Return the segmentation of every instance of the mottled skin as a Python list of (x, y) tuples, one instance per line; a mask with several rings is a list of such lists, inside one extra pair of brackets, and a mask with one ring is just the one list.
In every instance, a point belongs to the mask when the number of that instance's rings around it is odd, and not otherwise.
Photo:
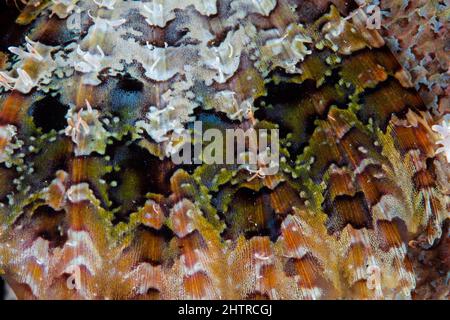
[[(0, 93), (0, 270), (19, 298), (122, 299), (255, 299), (355, 299), (448, 298), (448, 261), (449, 163), (443, 154), (437, 154), (439, 136), (431, 128), (445, 112), (445, 97), (440, 93), (443, 109), (424, 103), (406, 69), (402, 68), (377, 30), (368, 30), (360, 13), (351, 21), (342, 18), (359, 5), (342, 1), (264, 1), (263, 7), (254, 7), (254, 1), (227, 0), (208, 7), (213, 1), (165, 2), (170, 9), (161, 16), (148, 15), (140, 2), (117, 1), (113, 9), (100, 8), (92, 1), (73, 1), (81, 10), (80, 28), (71, 29), (64, 14), (73, 12), (48, 1), (27, 5), (15, 22), (24, 26), (14, 33), (12, 23), (1, 38), (0, 69), (18, 80)], [(282, 154), (281, 170), (277, 175), (251, 179), (252, 173), (236, 165), (175, 165), (166, 154), (183, 138), (175, 132), (189, 131), (194, 119), (203, 121), (204, 127), (227, 128), (279, 128)], [(42, 57), (24, 55), (17, 59), (6, 47), (24, 45), (28, 37)], [(79, 269), (81, 287), (69, 288), (66, 282)], [(30, 75), (31, 83), (19, 77), (18, 68)], [(160, 111), (168, 114), (155, 125), (152, 121)], [(379, 271), (379, 283), (372, 287), (373, 270)], [(250, 113), (243, 116), (242, 108), (250, 103)], [(226, 100), (224, 93), (233, 92), (235, 100)], [(282, 50), (273, 49), (279, 41)]]

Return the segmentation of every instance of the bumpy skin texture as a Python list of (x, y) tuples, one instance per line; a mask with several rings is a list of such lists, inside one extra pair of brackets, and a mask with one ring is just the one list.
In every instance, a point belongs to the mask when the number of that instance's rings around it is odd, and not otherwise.
[(385, 13), (382, 34), (387, 40), (388, 44), (396, 55), (401, 64), (411, 72), (412, 80), (430, 111), (436, 116), (441, 116), (449, 112), (450, 58), (450, 41), (448, 35), (450, 16), (450, 3), (446, 1), (427, 1), (421, 0), (417, 1), (405, 1), (380, 1), (380, 7)]
[[(0, 270), (19, 298), (124, 299), (242, 299), (246, 298), (295, 299), (349, 299), (448, 298), (448, 259), (449, 165), (444, 153), (437, 153), (441, 136), (431, 128), (446, 110), (423, 102), (408, 72), (399, 64), (378, 31), (366, 29), (364, 14), (360, 12), (351, 19), (343, 19), (359, 5), (346, 1), (267, 0), (116, 1), (30, 1), (2, 37), (0, 61), (3, 90), (0, 100)], [(279, 174), (253, 179), (253, 173), (238, 165), (174, 165), (169, 155), (182, 143), (194, 120), (202, 120), (205, 128), (280, 128), (282, 162)], [(75, 269), (80, 271), (82, 286), (73, 288), (66, 286)], [(380, 275), (376, 285), (372, 284), (373, 269)], [(402, 23), (391, 16), (392, 26)], [(442, 88), (446, 79), (436, 81)]]

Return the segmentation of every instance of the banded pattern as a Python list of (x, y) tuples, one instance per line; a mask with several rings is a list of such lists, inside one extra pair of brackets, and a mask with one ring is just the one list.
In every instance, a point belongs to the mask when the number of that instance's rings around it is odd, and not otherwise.
[[(360, 4), (338, 0), (192, 0), (186, 1), (30, 0), (0, 42), (0, 85), (0, 270), (19, 298), (124, 299), (389, 299), (430, 297), (419, 287), (437, 277), (430, 269), (426, 276), (417, 261), (420, 252), (431, 255), (440, 270), (448, 272), (449, 164), (444, 154), (437, 152), (441, 138), (431, 127), (440, 120), (415, 89), (408, 71), (401, 67), (379, 33), (366, 27), (364, 13), (358, 10), (352, 20), (344, 18)], [(239, 165), (175, 165), (169, 156), (181, 146), (195, 119), (222, 131), (228, 128), (280, 129), (281, 169), (276, 175), (252, 178), (253, 173)], [(444, 282), (432, 297), (448, 298), (448, 287)], [(76, 275), (80, 285), (67, 286)]]

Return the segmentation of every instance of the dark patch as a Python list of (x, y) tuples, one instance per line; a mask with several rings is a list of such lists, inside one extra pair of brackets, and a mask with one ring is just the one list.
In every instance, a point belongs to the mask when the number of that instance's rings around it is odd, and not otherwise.
[(134, 78), (128, 73), (124, 74), (126, 75), (120, 76), (117, 87), (122, 90), (131, 92), (134, 91), (142, 91), (142, 90), (144, 86), (142, 82)]
[[(335, 85), (339, 80), (337, 70), (327, 80), (326, 84), (318, 88), (315, 80), (308, 79), (300, 84), (292, 83), (285, 83), (275, 84), (272, 82), (266, 86), (267, 92), (267, 96), (259, 99), (255, 102), (255, 106), (259, 109), (255, 112), (255, 117), (260, 120), (265, 120), (279, 125), (280, 138), (284, 138), (290, 133), (292, 134), (291, 141), (291, 146), (287, 149), (294, 155), (300, 154), (309, 143), (309, 141), (316, 127), (315, 122), (318, 119), (325, 119), (332, 104), (346, 109), (347, 98), (339, 95)], [(323, 106), (319, 106), (320, 99), (324, 101)]]
[(4, 1), (0, 1), (0, 51), (9, 52), (7, 47), (14, 46), (19, 46), (23, 43), (26, 32), (24, 31), (28, 29), (28, 26), (22, 26), (14, 23), (20, 12), (14, 5), (11, 0), (10, 6), (6, 4), (6, 0), (2, 0)]
[[(218, 129), (222, 131), (229, 128), (233, 129), (238, 127), (241, 122), (237, 120), (233, 120), (229, 119), (226, 113), (222, 112), (218, 112), (214, 110), (205, 110), (197, 107), (194, 111), (194, 115), (197, 121), (201, 121), (202, 123), (203, 130), (207, 129), (212, 128)], [(193, 124), (192, 122), (188, 124), (188, 129), (193, 129)]]
[(305, 23), (310, 24), (314, 22), (328, 11), (329, 5), (328, 1), (306, 0), (297, 0), (293, 2), (297, 5), (296, 11), (298, 18), (301, 23)]
[(12, 183), (3, 183), (7, 181), (12, 181), (17, 178), (19, 177), (19, 173), (13, 168), (8, 168), (3, 164), (1, 165), (0, 166), (0, 202), (8, 203), (7, 202), (7, 195), (14, 192), (15, 190), (15, 185)]
[(359, 103), (364, 106), (358, 112), (358, 117), (363, 123), (367, 124), (370, 118), (373, 118), (374, 126), (379, 128), (385, 133), (391, 117), (394, 114), (400, 118), (404, 118), (409, 109), (416, 110), (421, 110), (425, 111), (426, 107), (417, 92), (411, 88), (405, 88), (401, 86), (397, 79), (390, 76), (386, 81), (380, 83), (373, 88), (366, 89), (360, 96)]
[(244, 234), (245, 238), (249, 240), (254, 237), (267, 236), (272, 242), (276, 241), (281, 233), (281, 225), (284, 215), (276, 214), (270, 203), (270, 189), (264, 188), (257, 192), (247, 188), (240, 188), (234, 195), (228, 211), (223, 214), (227, 226), (222, 236), (226, 239), (237, 239), (240, 235)]
[(159, 230), (153, 229), (155, 228), (148, 227), (144, 225), (139, 226), (139, 228), (142, 232), (146, 231), (151, 233), (157, 236), (164, 238), (167, 243), (172, 239), (175, 235), (171, 229), (166, 225), (162, 225), (162, 226)]
[(32, 40), (38, 41), (47, 45), (52, 46), (60, 46), (64, 47), (71, 42), (75, 41), (79, 43), (82, 35), (86, 34), (86, 30), (82, 30), (88, 26), (90, 19), (82, 18), (81, 23), (82, 32), (81, 32), (67, 28), (68, 19), (59, 19), (55, 14), (51, 17), (46, 17), (44, 21), (40, 21), (36, 24), (40, 27), (37, 27), (42, 31), (36, 33), (36, 37)]
[(33, 117), (33, 121), (35, 126), (42, 129), (43, 133), (47, 133), (54, 129), (57, 132), (65, 128), (67, 124), (66, 115), (69, 109), (67, 105), (62, 104), (57, 97), (53, 97), (49, 95), (42, 99), (32, 104), (28, 112)]
[(427, 188), (434, 188), (436, 185), (435, 181), (436, 183), (437, 176), (435, 171), (434, 158), (428, 158), (426, 161), (426, 168), (425, 170), (421, 170), (417, 172), (413, 175), (413, 180), (416, 187), (419, 190)]
[(145, 195), (150, 192), (160, 194), (167, 196), (171, 193), (170, 186), (170, 178), (177, 167), (169, 160), (162, 161), (152, 155), (145, 149), (140, 147), (134, 143), (126, 143), (131, 138), (127, 136), (121, 141), (117, 141), (113, 144), (107, 147), (106, 154), (110, 156), (112, 166), (118, 166), (120, 169), (106, 175), (106, 182), (117, 181), (117, 187), (109, 187), (109, 193), (110, 199), (113, 203), (113, 207), (121, 207), (113, 222), (128, 221), (128, 216), (131, 212), (135, 212), (146, 200)]
[(328, 202), (324, 204), (324, 211), (328, 214), (327, 227), (329, 234), (331, 234), (343, 230), (348, 223), (355, 229), (372, 228), (372, 221), (369, 209), (363, 193), (358, 191), (354, 196), (344, 195), (337, 196), (332, 203)]
[(38, 207), (33, 213), (32, 222), (31, 222), (36, 231), (35, 236), (36, 238), (40, 237), (44, 239), (44, 240), (48, 240), (50, 244), (50, 248), (62, 247), (67, 240), (67, 236), (66, 232), (60, 232), (65, 230), (64, 225), (65, 211), (56, 211), (50, 207), (46, 205)]
[(145, 88), (144, 83), (132, 77), (128, 73), (118, 79), (109, 79), (111, 85), (107, 89), (109, 93), (105, 100), (105, 104), (111, 111), (112, 116), (117, 116), (121, 119), (119, 125), (133, 125), (135, 121), (139, 116), (141, 111), (141, 106), (146, 105), (145, 96)]
[[(141, 263), (148, 263), (155, 267), (163, 263), (168, 263), (167, 261), (163, 261), (164, 253), (166, 246), (174, 236), (170, 229), (166, 227), (158, 230), (141, 225), (134, 231), (135, 235), (133, 239), (132, 245), (124, 250), (124, 255), (134, 255), (135, 266), (137, 266)], [(137, 252), (136, 249), (140, 249)]]
[(55, 177), (55, 173), (59, 170), (63, 170), (69, 173), (68, 165), (73, 154), (73, 144), (69, 137), (58, 137), (56, 141), (47, 144), (35, 155), (31, 154), (28, 160), (33, 162), (35, 171), (32, 176), (26, 176), (25, 182), (29, 184), (33, 189), (37, 190), (47, 186)]
[[(164, 40), (170, 47), (174, 47), (179, 46), (182, 42), (183, 37), (189, 32), (189, 28), (179, 28), (179, 22), (186, 18), (183, 15), (184, 11), (176, 11), (176, 18), (168, 22), (164, 30)], [(193, 41), (189, 41), (187, 42), (183, 41), (183, 44), (193, 44)]]

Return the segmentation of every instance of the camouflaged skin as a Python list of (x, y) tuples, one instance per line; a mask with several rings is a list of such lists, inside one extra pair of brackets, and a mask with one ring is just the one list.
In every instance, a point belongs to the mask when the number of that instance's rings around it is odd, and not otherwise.
[[(352, 20), (344, 18), (363, 4), (344, 1), (255, 0), (123, 1), (29, 1), (19, 15), (5, 10), (1, 40), (0, 156), (0, 270), (19, 298), (62, 299), (369, 299), (448, 298), (448, 256), (449, 164), (444, 152), (437, 152), (443, 139), (433, 128), (448, 110), (445, 89), (447, 79), (439, 64), (449, 60), (427, 50), (425, 42), (402, 36), (397, 27), (407, 28), (395, 1), (382, 1), (382, 10), (391, 9), (388, 28), (379, 31), (366, 28), (365, 13), (358, 12)], [(175, 165), (170, 158), (194, 120), (201, 120), (207, 128), (279, 128), (281, 141), (281, 171), (275, 175), (252, 179), (252, 173), (236, 165)], [(412, 69), (425, 64), (432, 76), (424, 89)], [(449, 11), (439, 3), (428, 1), (424, 10), (440, 19)], [(401, 49), (410, 45), (414, 57), (396, 49), (404, 68), (389, 48), (397, 38)], [(81, 287), (69, 288), (66, 283), (77, 269), (81, 275)], [(433, 61), (418, 62), (422, 52), (427, 52)], [(438, 53), (443, 42), (429, 40)], [(421, 35), (430, 33), (429, 24)], [(436, 30), (445, 34), (445, 25)]]
[(449, 73), (450, 49), (448, 34), (450, 15), (450, 7), (448, 2), (444, 1), (382, 1), (380, 4), (382, 9), (390, 13), (386, 18), (386, 27), (381, 31), (404, 67), (410, 70), (413, 82), (430, 110), (437, 116), (449, 113), (449, 85), (450, 77)]

